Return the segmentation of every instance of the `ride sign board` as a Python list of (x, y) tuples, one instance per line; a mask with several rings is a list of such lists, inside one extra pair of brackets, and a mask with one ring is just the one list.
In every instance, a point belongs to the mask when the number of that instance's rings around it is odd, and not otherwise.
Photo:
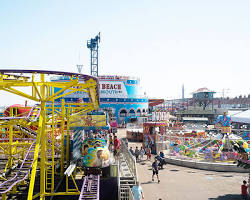
[[(115, 76), (113, 77), (109, 76), (105, 78), (105, 76), (101, 77), (97, 77), (99, 78), (100, 98), (136, 98), (143, 95), (139, 94), (138, 95), (139, 87), (139, 80), (128, 79), (130, 78), (128, 77), (121, 77)], [(87, 92), (79, 91), (74, 93), (66, 95), (65, 98), (88, 98)], [(61, 81), (62, 78), (61, 76), (61, 79), (56, 80), (56, 79), (51, 80), (53, 81)], [(62, 93), (66, 93), (70, 91), (69, 90), (66, 90)], [(56, 89), (55, 92), (59, 91), (60, 89), (59, 87), (57, 91)]]

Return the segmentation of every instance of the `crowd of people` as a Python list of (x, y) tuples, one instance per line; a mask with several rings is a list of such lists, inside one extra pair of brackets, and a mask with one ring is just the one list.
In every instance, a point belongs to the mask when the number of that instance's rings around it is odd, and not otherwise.
[[(130, 154), (135, 157), (136, 161), (140, 163), (140, 162), (145, 161), (144, 158), (145, 154), (147, 156), (146, 159), (146, 161), (151, 161), (151, 150), (149, 147), (145, 148), (144, 149), (142, 145), (140, 149), (139, 149), (137, 145), (134, 150), (133, 147), (130, 147), (129, 150)], [(154, 182), (156, 176), (158, 184), (159, 182), (160, 184), (159, 173), (159, 166), (162, 166), (160, 161), (161, 159), (164, 160), (164, 153), (162, 152), (160, 152), (158, 156), (155, 157), (152, 163), (152, 182)], [(134, 187), (133, 185), (132, 191), (134, 198), (134, 200), (140, 200), (144, 199), (144, 195), (141, 187), (138, 181)]]
[(130, 147), (129, 151), (131, 154), (131, 155), (135, 156), (136, 160), (136, 162), (141, 162), (143, 159), (144, 155), (148, 156), (147, 157), (146, 161), (147, 160), (151, 160), (151, 149), (147, 147), (147, 148), (140, 147), (142, 148), (140, 149), (139, 150), (137, 146), (134, 151), (132, 147)]
[[(151, 161), (151, 151), (149, 147), (148, 146), (145, 150), (142, 145), (140, 149), (136, 146), (136, 147), (134, 150), (131, 146), (129, 150), (129, 151), (135, 158), (137, 163), (138, 162), (142, 162), (145, 154), (147, 156), (146, 160), (149, 161)], [(156, 175), (158, 183), (160, 183), (159, 174), (158, 176), (159, 167), (163, 168), (163, 165), (167, 163), (165, 161), (164, 159), (165, 157), (163, 152), (162, 151), (158, 154), (160, 155), (156, 155), (154, 160), (152, 164), (152, 181), (154, 181), (154, 176)]]

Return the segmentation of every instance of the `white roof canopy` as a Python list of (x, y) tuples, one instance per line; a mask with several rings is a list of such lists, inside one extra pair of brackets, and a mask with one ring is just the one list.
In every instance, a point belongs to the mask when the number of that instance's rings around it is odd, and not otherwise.
[(236, 114), (232, 116), (231, 117), (232, 122), (245, 123), (246, 123), (250, 124), (250, 110), (247, 110)]
[(204, 117), (182, 117), (183, 121), (208, 121), (208, 118)]

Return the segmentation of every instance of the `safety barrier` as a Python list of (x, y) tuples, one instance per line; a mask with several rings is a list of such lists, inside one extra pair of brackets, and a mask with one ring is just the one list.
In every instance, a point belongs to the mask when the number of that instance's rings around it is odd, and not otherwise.
[(133, 155), (130, 154), (132, 153), (130, 153), (128, 148), (125, 142), (123, 141), (125, 140), (121, 140), (121, 146), (120, 150), (123, 155), (126, 162), (130, 170), (134, 177), (136, 182), (138, 181), (137, 169), (136, 165), (136, 161)]
[(121, 191), (120, 199), (118, 200), (133, 200), (134, 199), (133, 196), (131, 189), (129, 186), (121, 186), (120, 190), (121, 189), (120, 193)]

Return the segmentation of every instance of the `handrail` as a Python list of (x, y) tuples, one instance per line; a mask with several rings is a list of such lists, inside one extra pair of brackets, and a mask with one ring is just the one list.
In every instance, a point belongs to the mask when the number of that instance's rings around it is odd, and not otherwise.
[(118, 200), (121, 200), (121, 192), (120, 179), (120, 162), (118, 159), (117, 171), (118, 177), (117, 175), (118, 189)]
[(135, 157), (130, 153), (124, 141), (122, 139), (121, 141), (121, 151), (123, 154), (125, 160), (130, 170), (134, 177), (136, 182), (138, 181), (138, 177), (136, 163)]

